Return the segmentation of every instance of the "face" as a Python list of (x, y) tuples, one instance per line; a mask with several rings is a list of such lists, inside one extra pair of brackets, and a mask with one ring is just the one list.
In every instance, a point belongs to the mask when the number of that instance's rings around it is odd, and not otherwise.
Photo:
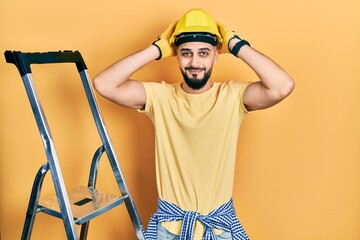
[(198, 42), (189, 42), (180, 45), (177, 49), (177, 57), (180, 69), (185, 81), (186, 85), (193, 90), (197, 90), (201, 89), (208, 84), (208, 81), (211, 75), (213, 65), (217, 59), (218, 55), (217, 48), (208, 43)]

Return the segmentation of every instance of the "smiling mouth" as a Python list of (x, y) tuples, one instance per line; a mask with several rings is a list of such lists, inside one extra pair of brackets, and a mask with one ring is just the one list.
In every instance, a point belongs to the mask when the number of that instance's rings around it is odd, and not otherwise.
[(195, 78), (202, 72), (206, 70), (205, 68), (189, 67), (185, 68), (185, 70)]
[(207, 70), (204, 68), (191, 67), (186, 67), (185, 69), (186, 71), (195, 72), (199, 72)]

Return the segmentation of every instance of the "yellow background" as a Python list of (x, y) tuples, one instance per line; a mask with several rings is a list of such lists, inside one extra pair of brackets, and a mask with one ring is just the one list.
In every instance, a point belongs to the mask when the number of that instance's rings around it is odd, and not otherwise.
[[(250, 114), (241, 128), (234, 194), (237, 214), (252, 240), (356, 240), (360, 239), (360, 76), (360, 2), (356, 0), (284, 0), (224, 1), (186, 0), (168, 1), (160, 0), (116, 1), (112, 0), (96, 1), (43, 1), (10, 1), (0, 0), (0, 54), (6, 50), (37, 51), (79, 50), (85, 59), (91, 77), (113, 62), (150, 44), (169, 24), (177, 19), (189, 8), (200, 7), (245, 38), (257, 49), (274, 59), (292, 75), (296, 82), (296, 89), (290, 97), (280, 104), (270, 109)], [(20, 76), (13, 65), (6, 64), (4, 58), (0, 57), (0, 203), (1, 239), (8, 240), (20, 238), (29, 196), (36, 171), (46, 159), (42, 144)], [(75, 67), (68, 64), (61, 65), (33, 66), (34, 78), (53, 133), (67, 187), (86, 185), (90, 160), (99, 143)], [(153, 129), (149, 119), (133, 110), (124, 109), (98, 96), (99, 104), (124, 172), (128, 185), (145, 226), (150, 216), (156, 209), (157, 198), (154, 174)], [(136, 239), (124, 206), (115, 210), (95, 219), (90, 225), (89, 239)], [(255, 74), (241, 61), (230, 56), (221, 56), (213, 72), (213, 80), (256, 80)], [(145, 81), (181, 81), (175, 58), (151, 63), (135, 74), (134, 78)], [(62, 221), (44, 214), (37, 214), (32, 239), (66, 239)], [(118, 192), (108, 163), (102, 161), (97, 187), (105, 191)], [(52, 195), (54, 190), (48, 173), (43, 188), (42, 197)]]

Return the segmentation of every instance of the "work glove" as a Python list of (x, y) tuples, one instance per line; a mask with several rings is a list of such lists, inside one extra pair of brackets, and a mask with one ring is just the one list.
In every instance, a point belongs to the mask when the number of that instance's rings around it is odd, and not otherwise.
[(236, 31), (230, 30), (224, 26), (220, 23), (218, 21), (217, 25), (222, 38), (223, 39), (221, 48), (220, 49), (220, 54), (227, 53), (231, 53), (230, 49), (229, 48), (229, 43), (231, 39), (235, 38), (240, 39), (240, 37), (234, 32)]
[(175, 50), (169, 41), (171, 36), (173, 33), (176, 26), (177, 22), (174, 22), (159, 36), (157, 40), (155, 40), (152, 44), (156, 46), (159, 49), (160, 55), (156, 60), (159, 60), (166, 57), (174, 56), (176, 55)]

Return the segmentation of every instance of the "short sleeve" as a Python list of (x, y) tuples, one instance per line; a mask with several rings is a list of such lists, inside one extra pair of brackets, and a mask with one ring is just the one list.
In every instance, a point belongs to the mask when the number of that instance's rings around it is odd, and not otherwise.
[(142, 113), (146, 114), (149, 118), (153, 120), (154, 112), (154, 107), (158, 99), (160, 95), (161, 97), (164, 89), (164, 82), (159, 83), (157, 82), (142, 82), (143, 85), (145, 89), (146, 95), (146, 100), (145, 107), (142, 109), (138, 109), (139, 112)]
[(235, 95), (238, 100), (240, 109), (238, 110), (244, 114), (246, 114), (250, 112), (247, 110), (245, 105), (243, 101), (243, 97), (244, 93), (247, 88), (251, 83), (252, 82), (246, 82), (230, 81), (229, 84), (230, 84), (232, 89), (233, 89)]

